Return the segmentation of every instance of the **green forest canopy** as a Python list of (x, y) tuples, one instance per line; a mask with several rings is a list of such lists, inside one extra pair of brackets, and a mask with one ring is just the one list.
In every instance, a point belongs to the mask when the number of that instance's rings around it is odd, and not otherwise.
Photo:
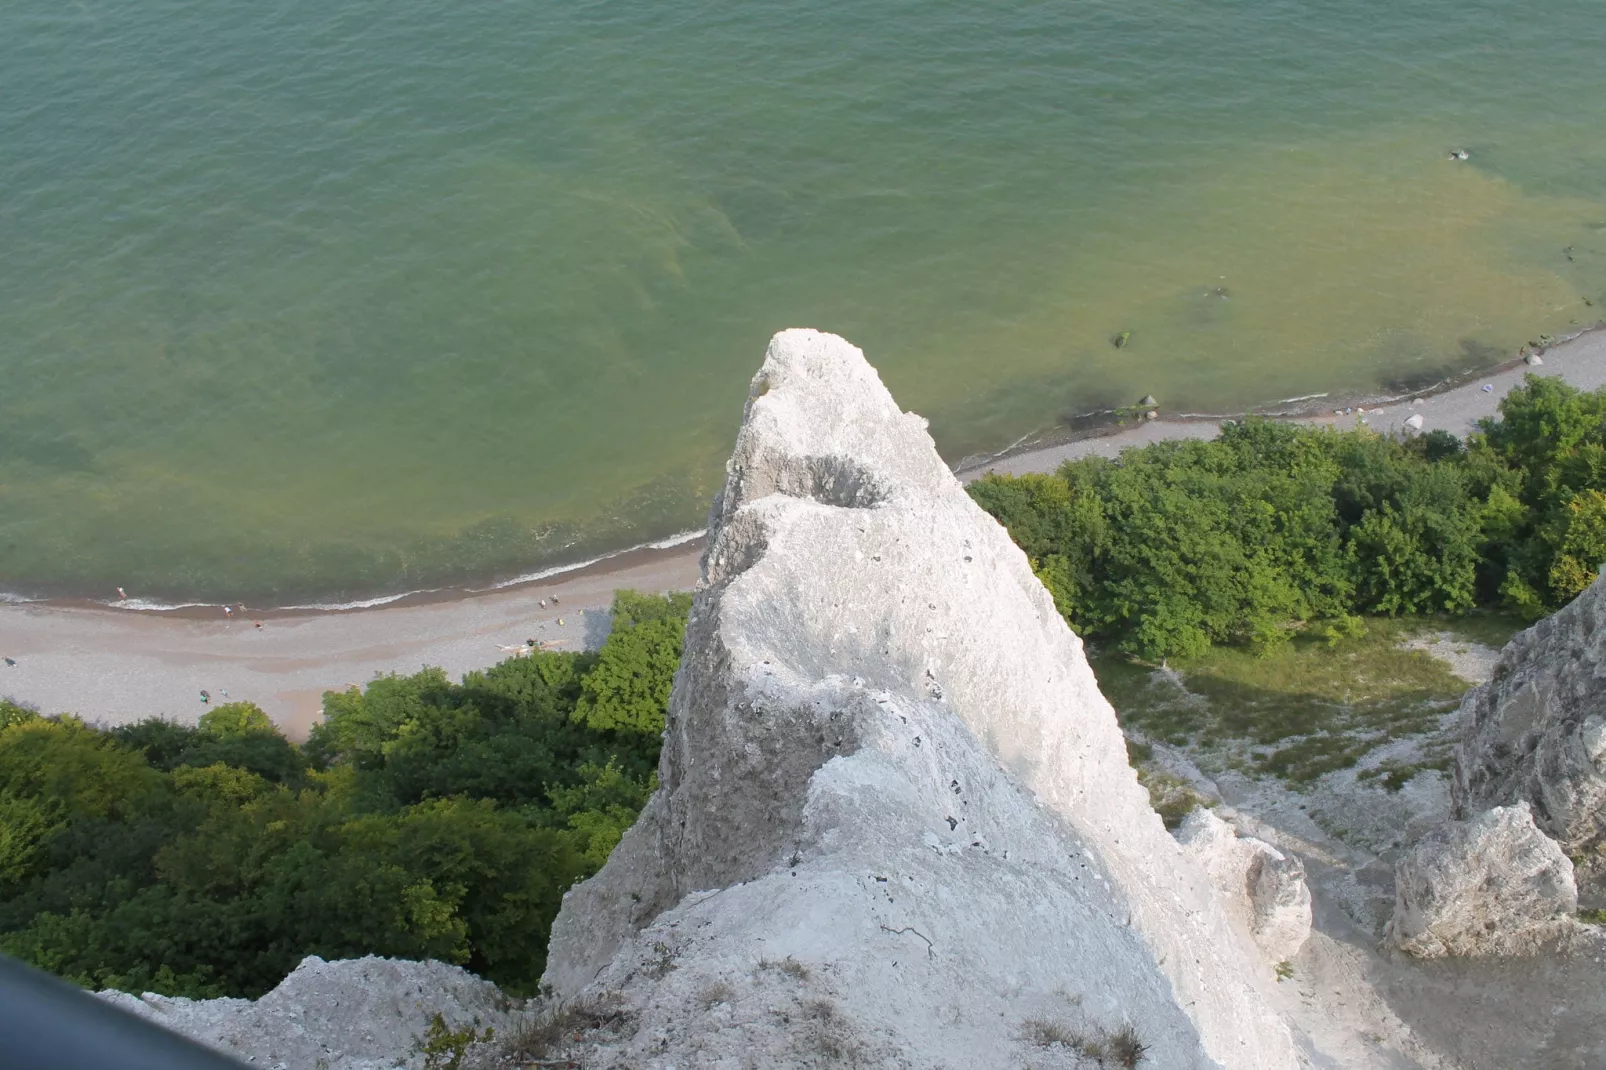
[(652, 791), (668, 693), (682, 642), (689, 595), (655, 597), (617, 593), (612, 634), (595, 654), (537, 652), (451, 682), (435, 668), (325, 696), (325, 719), (302, 748), (286, 741), (256, 706), (238, 702), (209, 710), (194, 728), (156, 719), (107, 731), (0, 702), (0, 949), (86, 986), (197, 996), (256, 996), (274, 986), (307, 953), (334, 958), (373, 954), (459, 963), (517, 994), (533, 991), (543, 970), (548, 931), (567, 887), (597, 870)]
[(1442, 431), (1401, 440), (1361, 429), (1344, 432), (1259, 420), (1227, 425), (1215, 440), (1161, 443), (1124, 451), (1117, 460), (1090, 458), (1067, 463), (1054, 475), (989, 476), (971, 485), (973, 498), (1007, 527), (1076, 631), (1148, 660), (1194, 655), (1220, 642), (1272, 648), (1314, 622), (1334, 636), (1354, 631), (1362, 614), (1464, 613), (1477, 607), (1505, 607), (1533, 619), (1568, 602), (1592, 582), (1606, 555), (1606, 391), (1582, 392), (1557, 379), (1531, 376), (1502, 401), (1500, 419), (1484, 421), (1465, 443)]

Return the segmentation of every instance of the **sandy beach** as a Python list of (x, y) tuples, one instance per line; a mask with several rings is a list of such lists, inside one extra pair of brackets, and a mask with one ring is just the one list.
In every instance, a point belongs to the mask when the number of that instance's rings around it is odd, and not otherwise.
[[(0, 695), (50, 713), (73, 713), (111, 725), (155, 716), (191, 722), (204, 711), (199, 692), (207, 689), (213, 701), (248, 700), (259, 705), (294, 738), (302, 738), (321, 713), (321, 694), (389, 673), (408, 673), (426, 665), (443, 667), (453, 677), (497, 662), (531, 637), (553, 649), (595, 647), (606, 634), (612, 592), (619, 587), (653, 592), (691, 588), (697, 582), (700, 539), (671, 549), (634, 551), (528, 585), (459, 597), (411, 599), (367, 610), (226, 615), (214, 606), (171, 613), (125, 610), (85, 604), (24, 603), (0, 605), (0, 652), (16, 664), (0, 664)], [(1513, 363), (1437, 393), (1347, 404), (1353, 412), (1335, 416), (1332, 407), (1293, 418), (1302, 422), (1346, 428), (1362, 423), (1378, 431), (1400, 431), (1411, 414), (1422, 414), (1425, 430), (1443, 429), (1464, 436), (1481, 419), (1495, 414), (1500, 399), (1530, 371), (1590, 390), (1606, 385), (1606, 332), (1597, 329), (1546, 350), (1541, 367)], [(1113, 456), (1124, 448), (1165, 440), (1214, 437), (1218, 418), (1160, 418), (1099, 436), (1006, 456), (961, 472), (966, 480), (991, 471), (1014, 474), (1051, 471), (1066, 460), (1089, 455)]]
[[(1287, 418), (1295, 422), (1346, 429), (1364, 425), (1382, 433), (1406, 430), (1405, 421), (1415, 414), (1423, 416), (1422, 431), (1445, 430), (1462, 437), (1474, 430), (1478, 421), (1497, 414), (1499, 401), (1527, 375), (1558, 376), (1580, 389), (1593, 390), (1606, 385), (1606, 330), (1587, 331), (1542, 352), (1542, 365), (1528, 366), (1518, 359), (1444, 389), (1394, 398), (1310, 402), (1310, 413)], [(1106, 435), (1018, 453), (978, 466), (966, 475), (990, 471), (1006, 474), (1051, 471), (1064, 461), (1086, 456), (1113, 457), (1125, 448), (1169, 440), (1214, 438), (1223, 417), (1176, 419), (1163, 416), (1158, 420), (1139, 423)], [(1355, 411), (1342, 416), (1333, 410), (1345, 406)]]
[(321, 714), (321, 695), (387, 673), (411, 673), (426, 665), (443, 667), (452, 677), (496, 663), (532, 637), (551, 650), (598, 646), (606, 633), (613, 591), (618, 588), (658, 591), (689, 589), (697, 581), (700, 546), (633, 555), (623, 567), (613, 560), (534, 584), (473, 597), (337, 612), (225, 617), (221, 610), (198, 616), (40, 603), (0, 606), (0, 650), (17, 664), (0, 668), (0, 694), (50, 713), (71, 712), (105, 724), (129, 723), (154, 715), (192, 723), (205, 709), (198, 692), (206, 688), (215, 703), (248, 699), (262, 707), (292, 738), (301, 739)]

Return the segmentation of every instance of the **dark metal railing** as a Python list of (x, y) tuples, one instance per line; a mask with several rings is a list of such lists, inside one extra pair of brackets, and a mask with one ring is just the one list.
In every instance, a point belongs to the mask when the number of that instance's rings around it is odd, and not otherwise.
[(246, 1065), (92, 995), (82, 989), (0, 954), (0, 1070), (246, 1070)]

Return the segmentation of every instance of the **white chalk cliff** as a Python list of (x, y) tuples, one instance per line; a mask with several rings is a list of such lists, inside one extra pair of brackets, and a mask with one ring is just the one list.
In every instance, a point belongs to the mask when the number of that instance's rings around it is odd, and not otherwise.
[(1177, 838), (1207, 873), (1230, 917), (1236, 920), (1271, 961), (1280, 962), (1296, 955), (1309, 936), (1312, 925), (1312, 901), (1300, 860), (1257, 838), (1239, 835), (1233, 827), (1202, 806), (1188, 815), (1177, 832)]
[(1396, 865), (1396, 903), (1386, 936), (1395, 947), (1420, 957), (1511, 953), (1528, 950), (1548, 937), (1578, 909), (1573, 866), (1558, 844), (1536, 828), (1528, 803), (1493, 808), (1468, 821), (1451, 821), (1422, 839)]
[(1468, 694), (1462, 705), (1463, 737), (1457, 749), (1453, 792), (1457, 817), (1468, 819), (1491, 807), (1528, 802), (1537, 827), (1571, 853), (1593, 852), (1606, 844), (1606, 579), (1600, 578), (1560, 611), (1513, 637), (1502, 652), (1491, 680)]
[(1166, 831), (1129, 766), (1121, 733), (1073, 634), (1005, 531), (970, 500), (935, 450), (922, 417), (901, 412), (861, 352), (836, 336), (798, 329), (776, 335), (754, 383), (724, 488), (713, 506), (708, 547), (671, 702), (658, 790), (599, 875), (570, 891), (554, 928), (546, 980), (561, 1001), (614, 1007), (622, 1027), (588, 1053), (588, 1067), (854, 1065), (940, 1067), (1060, 1065), (1077, 1043), (1109, 1051), (1122, 1034), (1146, 1048), (1142, 1066), (1274, 1069), (1299, 1065), (1294, 1039), (1264, 999), (1270, 966), (1224, 910), (1201, 866)]
[[(1469, 692), (1461, 704), (1462, 735), (1456, 749), (1452, 791), (1455, 820), (1422, 840), (1396, 866), (1396, 902), (1388, 937), (1398, 948), (1420, 956), (1501, 954), (1530, 949), (1554, 937), (1580, 906), (1580, 871), (1597, 903), (1603, 891), (1600, 859), (1606, 843), (1606, 577), (1600, 577), (1567, 606), (1513, 637), (1501, 653), (1490, 680)], [(1587, 864), (1575, 871), (1573, 854)]]

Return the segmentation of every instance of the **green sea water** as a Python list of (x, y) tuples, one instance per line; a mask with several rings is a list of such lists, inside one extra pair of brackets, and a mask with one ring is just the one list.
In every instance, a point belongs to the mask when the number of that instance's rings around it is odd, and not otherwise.
[(1168, 408), (1217, 410), (1317, 392), (1414, 381), (1507, 356), (1526, 339), (1595, 322), (1606, 300), (1606, 43), (1598, 0), (1469, 3), (1465, 0), (1076, 0), (1072, 2), (505, 0), (9, 0), (0, 13), (0, 591), (290, 601), (488, 580), (701, 526), (766, 339), (800, 324), (840, 332), (863, 347), (903, 406), (924, 413), (949, 459), (990, 452), (1081, 412), (1155, 393)]

